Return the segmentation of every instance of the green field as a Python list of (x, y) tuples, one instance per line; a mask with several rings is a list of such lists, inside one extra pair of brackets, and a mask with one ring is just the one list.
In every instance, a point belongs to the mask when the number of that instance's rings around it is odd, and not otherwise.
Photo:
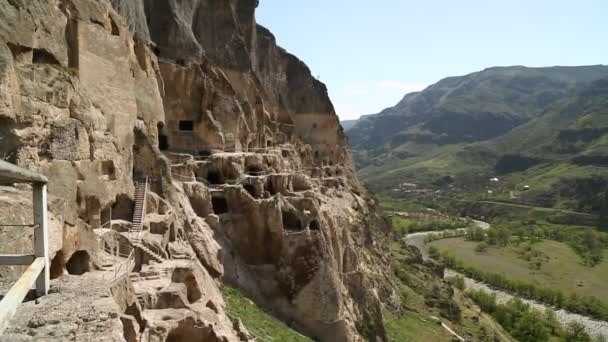
[(487, 271), (505, 274), (509, 278), (534, 283), (541, 286), (559, 289), (568, 293), (572, 292), (586, 296), (594, 296), (601, 300), (608, 297), (608, 261), (604, 261), (594, 267), (587, 267), (582, 264), (582, 260), (570, 247), (563, 243), (552, 241), (544, 241), (534, 245), (534, 248), (545, 254), (549, 258), (542, 266), (540, 270), (530, 270), (528, 261), (519, 258), (516, 247), (507, 247), (503, 248), (489, 247), (486, 251), (481, 253), (475, 251), (476, 243), (459, 238), (448, 239), (435, 241), (429, 244), (438, 248), (442, 251), (446, 250), (451, 252), (458, 260), (462, 260), (466, 264)]

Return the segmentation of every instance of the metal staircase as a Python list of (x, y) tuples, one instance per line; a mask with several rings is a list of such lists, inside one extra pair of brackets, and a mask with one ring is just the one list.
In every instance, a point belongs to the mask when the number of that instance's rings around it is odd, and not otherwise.
[[(146, 177), (144, 182), (139, 182), (136, 184), (135, 197), (135, 203), (134, 207), (132, 224), (130, 232), (135, 233), (140, 233), (143, 228), (143, 221), (145, 216), (146, 210), (146, 202), (148, 187), (148, 178)], [(139, 238), (134, 236), (133, 239), (140, 240)], [(141, 242), (139, 241), (132, 241), (135, 242)]]
[(148, 177), (146, 177), (144, 181), (136, 183), (135, 200), (132, 224), (129, 233), (131, 242), (135, 247), (140, 249), (154, 260), (161, 263), (166, 259), (164, 257), (156, 253), (147, 247), (142, 242), (141, 234), (143, 231), (143, 225), (146, 212), (146, 206), (148, 190)]
[(134, 246), (140, 249), (154, 260), (159, 263), (165, 262), (165, 258), (162, 256), (153, 251), (141, 243), (141, 241), (136, 242), (132, 240), (132, 244), (133, 242)]

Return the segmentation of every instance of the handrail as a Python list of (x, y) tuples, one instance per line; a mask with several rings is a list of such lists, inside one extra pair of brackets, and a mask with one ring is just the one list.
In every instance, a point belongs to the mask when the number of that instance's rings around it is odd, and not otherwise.
[(0, 228), (7, 227), (26, 227), (37, 228), (40, 226), (37, 224), (2, 224), (1, 223)]

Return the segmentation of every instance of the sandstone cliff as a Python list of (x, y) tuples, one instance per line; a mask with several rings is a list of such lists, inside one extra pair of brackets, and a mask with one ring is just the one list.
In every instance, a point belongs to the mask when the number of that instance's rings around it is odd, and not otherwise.
[[(236, 318), (227, 316), (219, 287), (223, 283), (240, 288), (247, 296), (305, 335), (324, 341), (386, 340), (381, 315), (382, 304), (399, 303), (382, 248), (388, 230), (374, 200), (359, 183), (345, 137), (324, 85), (314, 78), (305, 64), (276, 45), (273, 35), (255, 22), (256, 0), (30, 0), (0, 0), (0, 153), (9, 161), (49, 176), (53, 291), (37, 305), (26, 303), (4, 337), (9, 340), (86, 339), (141, 341), (232, 341), (253, 339)], [(27, 191), (7, 185), (0, 188), (1, 217), (27, 222)], [(103, 313), (88, 321), (69, 308), (86, 302), (101, 303)], [(2, 241), (15, 240), (7, 248), (18, 253), (28, 248), (29, 238), (2, 231)], [(16, 275), (15, 269), (0, 269), (3, 279)], [(112, 302), (100, 295), (105, 287), (111, 288)], [(62, 329), (38, 328), (58, 323)], [(143, 210), (143, 222), (137, 221), (138, 211)], [(92, 291), (73, 291), (88, 286)]]

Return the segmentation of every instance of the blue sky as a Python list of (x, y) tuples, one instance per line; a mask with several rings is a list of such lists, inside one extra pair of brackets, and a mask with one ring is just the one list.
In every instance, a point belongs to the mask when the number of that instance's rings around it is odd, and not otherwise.
[(608, 0), (417, 0), (366, 0), (261, 0), (257, 13), (257, 21), (271, 30), (275, 35), (279, 44), (306, 62), (316, 76), (327, 85), (336, 110), (342, 119), (351, 119), (363, 114), (372, 114), (395, 104), (408, 92), (419, 90), (445, 77), (465, 74), (493, 66), (519, 65), (536, 66), (608, 64)]

